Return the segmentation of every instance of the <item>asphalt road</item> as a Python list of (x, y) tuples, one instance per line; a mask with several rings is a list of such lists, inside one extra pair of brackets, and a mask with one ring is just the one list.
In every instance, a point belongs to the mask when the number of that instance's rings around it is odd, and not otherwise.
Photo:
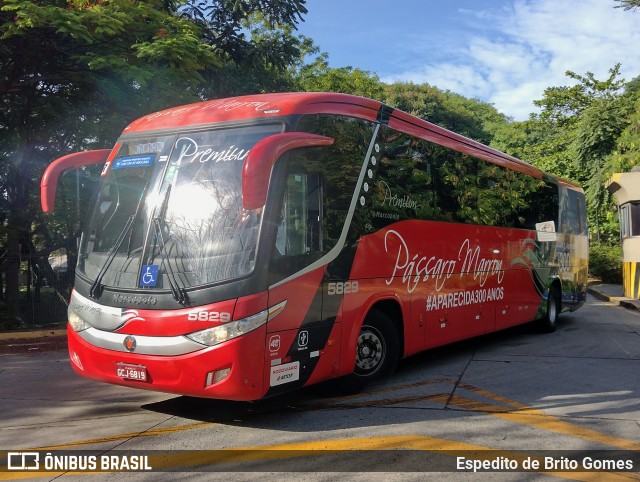
[[(368, 480), (374, 478), (412, 480), (534, 480), (554, 478), (576, 480), (640, 480), (640, 313), (592, 298), (577, 312), (563, 315), (557, 332), (543, 335), (529, 325), (426, 352), (403, 361), (394, 376), (356, 396), (338, 396), (310, 388), (286, 396), (254, 403), (237, 403), (195, 399), (112, 386), (81, 379), (72, 372), (66, 352), (60, 345), (0, 352), (0, 449), (6, 452), (38, 452), (41, 470), (45, 465), (45, 453), (57, 458), (57, 471), (0, 471), (0, 480), (35, 478), (51, 481), (64, 474), (64, 480), (86, 479), (88, 473), (71, 473), (69, 464), (95, 461), (99, 469), (104, 457), (114, 455), (114, 466), (105, 465), (104, 475), (91, 474), (90, 480), (173, 480), (186, 474), (193, 480)], [(573, 461), (584, 463), (585, 456), (597, 464), (614, 464), (615, 470), (597, 473), (572, 469)], [(473, 473), (473, 463), (502, 464), (503, 471)], [(153, 472), (116, 472), (126, 463), (153, 467)], [(524, 472), (523, 463), (535, 466)]]

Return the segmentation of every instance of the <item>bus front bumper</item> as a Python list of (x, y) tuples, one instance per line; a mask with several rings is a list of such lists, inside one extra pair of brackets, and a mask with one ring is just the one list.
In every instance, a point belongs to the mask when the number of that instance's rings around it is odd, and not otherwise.
[(68, 348), (72, 367), (80, 376), (104, 382), (135, 388), (200, 397), (242, 401), (250, 401), (260, 399), (264, 394), (264, 349), (266, 330), (264, 326), (244, 335), (213, 347), (206, 347), (190, 353), (179, 355), (147, 355), (111, 350), (91, 345), (68, 325)]

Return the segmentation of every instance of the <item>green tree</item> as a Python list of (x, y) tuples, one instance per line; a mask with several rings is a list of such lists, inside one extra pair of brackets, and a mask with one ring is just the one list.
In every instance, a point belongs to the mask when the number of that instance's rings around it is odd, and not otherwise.
[[(32, 232), (42, 232), (42, 239), (53, 239), (45, 225), (33, 226), (40, 220), (37, 194), (40, 175), (48, 162), (63, 153), (102, 144), (108, 137), (113, 143), (114, 133), (123, 127), (123, 120), (113, 114), (119, 110), (116, 101), (127, 97), (126, 109), (144, 106), (141, 94), (145, 87), (160, 86), (159, 78), (171, 83), (196, 80), (200, 69), (219, 61), (215, 49), (199, 42), (199, 28), (186, 19), (166, 11), (163, 3), (156, 0), (132, 2), (128, 0), (61, 0), (47, 1), (3, 0), (0, 10), (0, 211), (6, 234), (3, 256), (0, 267), (6, 274), (6, 306), (12, 318), (18, 313), (18, 273), (20, 256), (34, 251)], [(60, 246), (41, 246), (41, 267), (45, 269), (47, 253)], [(71, 226), (77, 226), (76, 216), (72, 215)], [(67, 239), (66, 244), (72, 247), (74, 243)]]
[(312, 40), (303, 36), (294, 34), (295, 28), (306, 13), (305, 0), (217, 0), (210, 2), (189, 1), (181, 11), (196, 21), (204, 29), (203, 42), (221, 49), (223, 65), (206, 69), (204, 75), (205, 79), (200, 90), (200, 96), (204, 98), (232, 96), (260, 92), (290, 91), (296, 89), (291, 70), (293, 66), (301, 64), (305, 56), (315, 49)]
[[(329, 67), (327, 53), (320, 53), (312, 63), (299, 66), (298, 70), (295, 75), (298, 89), (303, 91), (318, 92), (334, 92), (351, 94), (379, 100), (384, 96), (384, 86), (380, 81), (377, 75), (351, 66), (338, 68)], [(317, 53), (314, 49), (308, 53)]]
[(640, 7), (640, 0), (613, 0), (618, 3), (620, 4), (615, 6), (617, 7), (615, 8), (622, 8), (625, 10), (633, 10)]
[(612, 173), (610, 156), (614, 150), (617, 139), (628, 123), (628, 116), (620, 97), (596, 99), (581, 115), (576, 126), (576, 137), (572, 146), (575, 156), (577, 170), (582, 173), (579, 180), (584, 185), (588, 205), (591, 210), (592, 221), (595, 225), (595, 233), (598, 239), (602, 237), (612, 240), (617, 239), (617, 223), (613, 213), (611, 196), (604, 188), (605, 182)]
[(531, 116), (529, 120), (502, 127), (496, 133), (493, 146), (528, 161), (546, 171), (574, 181), (584, 186), (587, 198), (590, 228), (598, 239), (608, 240), (617, 239), (617, 223), (608, 193), (604, 188), (604, 183), (612, 171), (611, 156), (615, 150), (617, 139), (628, 125), (632, 104), (629, 100), (630, 96), (625, 93), (625, 82), (619, 78), (620, 64), (609, 70), (609, 77), (600, 81), (590, 71), (583, 76), (570, 71), (566, 74), (573, 81), (573, 85), (547, 88), (542, 99), (534, 102), (542, 109), (540, 113)]
[(640, 77), (637, 77), (626, 85), (624, 97), (630, 113), (628, 125), (617, 139), (615, 148), (610, 158), (610, 172), (627, 172), (637, 167), (640, 163)]
[(490, 104), (478, 100), (465, 98), (457, 94), (447, 91), (443, 91), (427, 84), (401, 83), (394, 83), (386, 87), (384, 102), (406, 112), (453, 131), (484, 143), (490, 143), (493, 137), (493, 131), (500, 125), (507, 122), (507, 118), (501, 114)]
[[(5, 309), (13, 319), (18, 314), (18, 262), (21, 255), (35, 252), (42, 272), (48, 269), (47, 254), (62, 246), (74, 253), (78, 222), (75, 203), (62, 198), (58, 216), (43, 219), (38, 204), (39, 179), (46, 165), (60, 155), (83, 149), (110, 147), (127, 122), (149, 112), (206, 97), (219, 96), (210, 81), (226, 70), (238, 69), (231, 77), (240, 78), (258, 64), (267, 72), (275, 65), (284, 65), (300, 55), (297, 47), (309, 41), (291, 36), (291, 29), (306, 11), (303, 0), (223, 0), (207, 3), (158, 0), (4, 0), (0, 4), (0, 224), (0, 272), (6, 272)], [(81, 187), (90, 185), (89, 172), (85, 170), (77, 177)], [(61, 194), (69, 193), (75, 201), (74, 180)], [(278, 35), (280, 23), (289, 25), (289, 30)], [(88, 203), (81, 200), (81, 218)], [(260, 82), (259, 73), (253, 81)]]

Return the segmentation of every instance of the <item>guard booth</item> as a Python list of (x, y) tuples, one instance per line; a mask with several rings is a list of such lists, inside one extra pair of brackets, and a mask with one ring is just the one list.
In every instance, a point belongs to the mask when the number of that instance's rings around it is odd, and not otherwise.
[(606, 184), (607, 190), (612, 193), (616, 200), (619, 209), (620, 225), (623, 259), (623, 275), (624, 295), (629, 298), (640, 300), (640, 172), (630, 172), (626, 173), (615, 173)]

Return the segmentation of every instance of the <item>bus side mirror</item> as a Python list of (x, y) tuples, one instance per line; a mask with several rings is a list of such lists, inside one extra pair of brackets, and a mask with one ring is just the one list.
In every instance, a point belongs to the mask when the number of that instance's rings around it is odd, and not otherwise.
[(314, 134), (302, 132), (287, 132), (267, 137), (258, 142), (250, 151), (244, 162), (242, 174), (242, 197), (243, 207), (248, 210), (256, 209), (265, 206), (271, 170), (278, 159), (287, 151), (303, 147), (326, 146), (333, 144), (334, 139)]
[(59, 177), (64, 171), (90, 165), (97, 165), (105, 162), (111, 152), (111, 149), (86, 151), (70, 154), (57, 159), (50, 164), (45, 171), (42, 177), (40, 185), (41, 199), (42, 212), (49, 213), (53, 212)]

